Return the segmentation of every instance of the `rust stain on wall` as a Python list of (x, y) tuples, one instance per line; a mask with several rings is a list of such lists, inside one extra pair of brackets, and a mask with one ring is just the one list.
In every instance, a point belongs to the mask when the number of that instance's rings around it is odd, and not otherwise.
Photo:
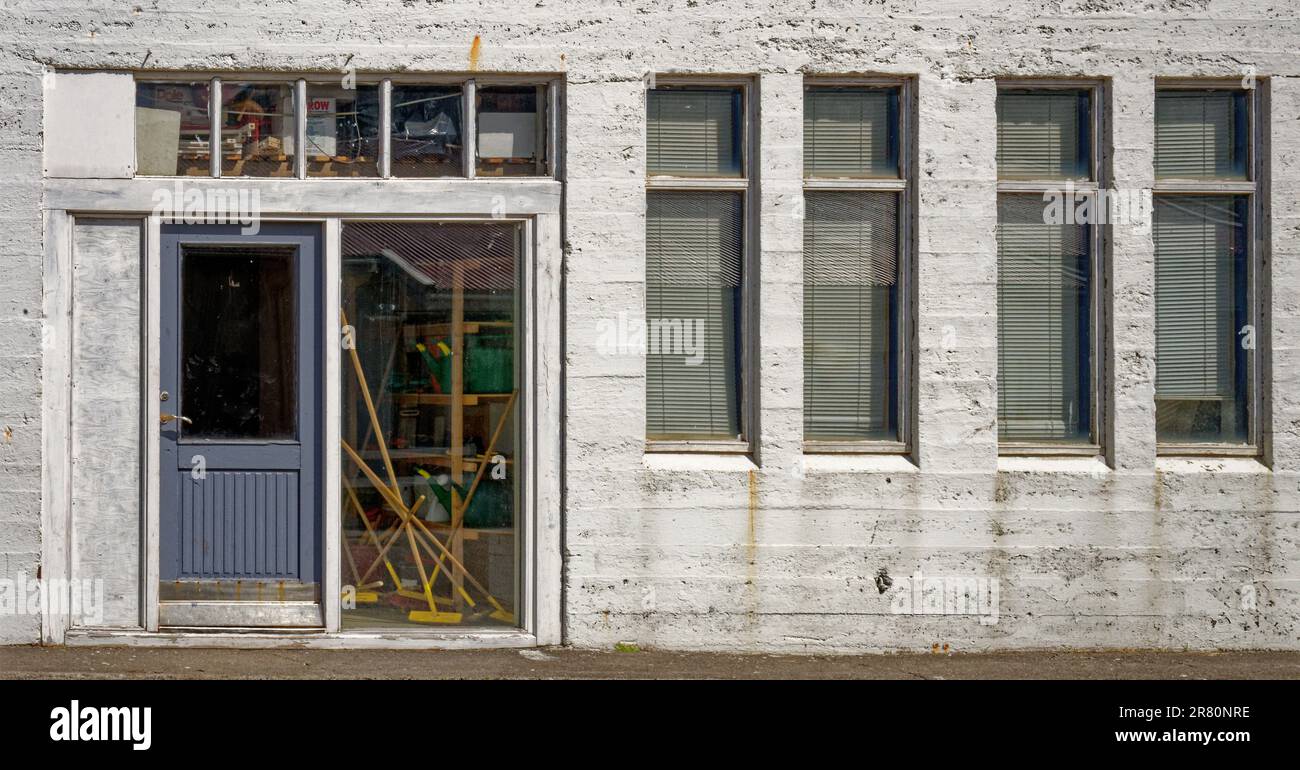
[(469, 55), (468, 70), (473, 73), (478, 70), (481, 51), (481, 40), (479, 35), (475, 35), (472, 42)]

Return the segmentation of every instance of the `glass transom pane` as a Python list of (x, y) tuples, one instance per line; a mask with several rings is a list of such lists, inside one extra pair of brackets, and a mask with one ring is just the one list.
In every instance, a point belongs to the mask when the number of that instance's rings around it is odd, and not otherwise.
[(1161, 178), (1246, 180), (1249, 129), (1246, 113), (1246, 96), (1244, 92), (1218, 91), (1161, 91), (1156, 94), (1156, 175)]
[(687, 177), (741, 177), (741, 90), (737, 88), (723, 89), (656, 89), (648, 92), (647, 155), (648, 174)]
[(1013, 180), (1082, 180), (1091, 178), (1091, 141), (1089, 95), (1087, 90), (1052, 90), (1033, 91), (1003, 90), (997, 95), (997, 158), (999, 178)]
[(806, 89), (804, 116), (804, 173), (810, 177), (847, 178), (897, 178), (899, 174), (898, 153), (898, 89), (825, 87)]

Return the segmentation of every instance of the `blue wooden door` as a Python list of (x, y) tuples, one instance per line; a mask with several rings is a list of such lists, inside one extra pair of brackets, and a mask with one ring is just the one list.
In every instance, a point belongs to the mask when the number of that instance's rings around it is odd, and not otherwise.
[(164, 625), (320, 625), (321, 501), (319, 472), (321, 461), (320, 228), (311, 224), (263, 224), (257, 235), (241, 235), (238, 226), (164, 226), (161, 233), (160, 394), (162, 419), (160, 457), (160, 622)]

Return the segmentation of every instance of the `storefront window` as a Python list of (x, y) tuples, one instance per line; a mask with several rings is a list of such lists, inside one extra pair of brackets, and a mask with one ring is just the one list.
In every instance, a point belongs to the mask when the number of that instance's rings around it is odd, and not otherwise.
[(293, 89), (287, 84), (262, 84), (222, 82), (221, 146), (222, 176), (259, 176), (294, 177), (293, 141), (295, 130)]
[(520, 234), (515, 224), (358, 222), (344, 224), (342, 239), (343, 272), (341, 291), (344, 329), (342, 457), (343, 628), (429, 625), (434, 627), (517, 626), (519, 471), (519, 387), (516, 273)]
[(460, 86), (395, 86), (391, 90), (391, 172), (393, 177), (430, 177), (463, 176), (462, 91)]
[(169, 82), (140, 82), (136, 87), (136, 174), (145, 176), (210, 175), (210, 145), (211, 121), (209, 115), (209, 81), (197, 83)]
[(349, 90), (338, 85), (308, 84), (305, 152), (308, 177), (379, 177), (379, 89), (377, 85), (359, 85)]

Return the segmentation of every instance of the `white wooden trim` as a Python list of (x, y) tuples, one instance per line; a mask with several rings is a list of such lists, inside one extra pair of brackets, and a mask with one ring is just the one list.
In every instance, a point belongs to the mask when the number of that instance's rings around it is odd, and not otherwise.
[(160, 361), (161, 299), (159, 290), (161, 273), (160, 242), (160, 217), (152, 216), (145, 219), (144, 238), (144, 266), (142, 273), (144, 292), (143, 344), (145, 352), (144, 388), (141, 415), (144, 424), (142, 456), (142, 498), (144, 502), (144, 520), (142, 586), (142, 601), (144, 613), (144, 629), (157, 632), (159, 625), (160, 535), (160, 400)]
[[(73, 275), (72, 264), (72, 218), (64, 211), (45, 211), (45, 258), (42, 306), (44, 325), (42, 334), (43, 354), (42, 380), (41, 563), (37, 577), (50, 584), (69, 586), (71, 475), (71, 382), (73, 344), (71, 329)], [(71, 616), (43, 613), (41, 617), (41, 641), (46, 644), (63, 644)], [(63, 596), (59, 605), (70, 608), (70, 596)]]
[(463, 176), (468, 179), (474, 179), (476, 175), (477, 145), (476, 114), (476, 79), (470, 78), (462, 85), (462, 98), (463, 102), (462, 115), (463, 137), (462, 148)]
[(532, 455), (528, 475), (533, 480), (532, 513), (529, 521), (530, 533), (525, 559), (533, 562), (528, 574), (532, 575), (532, 610), (526, 630), (535, 635), (538, 644), (549, 645), (562, 643), (562, 553), (561, 549), (563, 468), (562, 459), (563, 412), (562, 401), (562, 311), (561, 292), (563, 259), (561, 217), (556, 214), (538, 216), (534, 223), (533, 285), (530, 293), (533, 347), (526, 371), (530, 377), (530, 421), (533, 427)]
[(210, 82), (208, 104), (210, 135), (209, 133), (210, 177), (217, 178), (221, 176), (222, 158), (221, 154), (222, 116), (223, 101), (222, 96), (222, 80), (218, 77), (213, 77)]
[(324, 562), (322, 576), (323, 590), (321, 600), (326, 631), (337, 632), (341, 627), (341, 547), (339, 541), (341, 529), (341, 498), (338, 480), (342, 474), (340, 451), (342, 410), (341, 393), (341, 324), (340, 317), (341, 221), (333, 217), (324, 223), (323, 265), (324, 283), (323, 287), (324, 421), (322, 428), (322, 460), (323, 502), (322, 528)]
[(307, 175), (307, 134), (308, 112), (307, 81), (301, 78), (293, 83), (294, 127), (295, 137), (294, 170), (296, 179), (305, 179)]
[(533, 647), (544, 643), (535, 636), (524, 632), (487, 630), (417, 629), (399, 634), (391, 630), (367, 632), (357, 631), (334, 633), (302, 630), (228, 629), (217, 631), (196, 628), (188, 629), (176, 628), (161, 632), (97, 629), (78, 629), (69, 632), (65, 640), (68, 646), (171, 647), (180, 648), (301, 649), (407, 649), (430, 650), (515, 648)]
[(505, 214), (522, 216), (560, 212), (561, 183), (547, 178), (411, 179), (349, 179), (311, 178), (307, 179), (207, 178), (161, 178), (139, 177), (129, 180), (47, 180), (45, 185), (47, 208), (98, 214), (152, 214), (156, 206), (155, 195), (158, 191), (170, 191), (180, 184), (185, 191), (196, 190), (204, 194), (228, 193), (232, 187), (256, 193), (263, 219), (276, 216), (382, 215), (387, 217), (489, 214), (502, 198), (510, 208)]

